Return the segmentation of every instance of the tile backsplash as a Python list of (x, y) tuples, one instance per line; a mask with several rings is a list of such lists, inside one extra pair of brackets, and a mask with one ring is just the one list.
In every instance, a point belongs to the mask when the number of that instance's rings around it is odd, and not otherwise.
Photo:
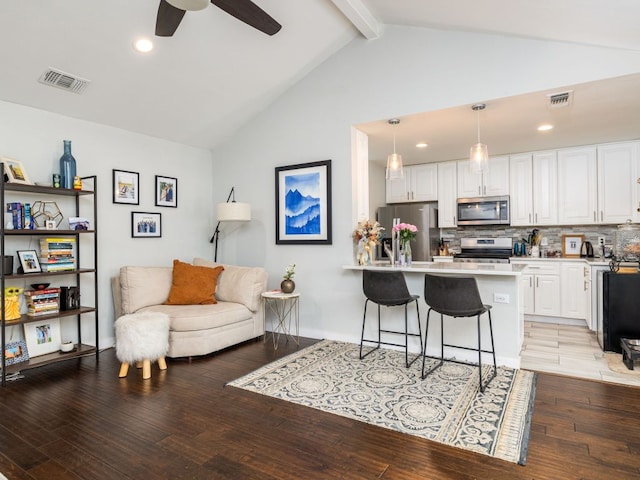
[(449, 248), (456, 252), (460, 252), (460, 239), (471, 237), (510, 237), (515, 242), (527, 238), (534, 228), (538, 229), (542, 236), (547, 239), (547, 246), (541, 246), (541, 256), (546, 256), (551, 252), (562, 252), (562, 235), (585, 235), (585, 241), (591, 241), (595, 252), (598, 256), (598, 237), (605, 237), (605, 245), (609, 247), (614, 244), (617, 225), (573, 225), (569, 226), (513, 227), (495, 226), (462, 227), (441, 229), (441, 234), (445, 241), (449, 243)]

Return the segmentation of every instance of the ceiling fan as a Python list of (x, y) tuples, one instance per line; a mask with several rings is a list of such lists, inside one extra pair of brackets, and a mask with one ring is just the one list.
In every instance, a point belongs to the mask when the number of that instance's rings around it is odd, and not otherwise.
[[(210, 0), (210, 2), (224, 11), (245, 23), (263, 32), (268, 35), (273, 35), (281, 29), (281, 25), (254, 3), (250, 0)], [(157, 17), (155, 34), (156, 36), (167, 37), (173, 36), (181, 21), (187, 11), (195, 11), (205, 9), (209, 4), (209, 0), (160, 0)]]

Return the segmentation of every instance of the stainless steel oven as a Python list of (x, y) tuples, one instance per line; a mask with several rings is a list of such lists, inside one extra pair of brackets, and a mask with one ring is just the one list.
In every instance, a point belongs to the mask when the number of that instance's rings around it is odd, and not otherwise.
[(507, 237), (489, 238), (483, 237), (477, 238), (461, 238), (461, 252), (454, 256), (454, 262), (494, 263), (509, 263), (509, 259), (512, 251), (512, 239)]

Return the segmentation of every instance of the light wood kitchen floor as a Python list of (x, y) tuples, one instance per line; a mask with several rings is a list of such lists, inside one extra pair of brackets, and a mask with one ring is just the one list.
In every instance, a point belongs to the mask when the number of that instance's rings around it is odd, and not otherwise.
[(599, 346), (596, 335), (585, 326), (577, 326), (525, 321), (524, 343), (521, 353), (521, 368), (531, 370), (558, 374), (581, 378), (598, 380), (628, 385), (640, 386), (640, 362), (636, 362), (633, 373), (618, 373), (610, 370), (606, 357), (616, 355), (620, 360), (621, 354), (604, 353)]

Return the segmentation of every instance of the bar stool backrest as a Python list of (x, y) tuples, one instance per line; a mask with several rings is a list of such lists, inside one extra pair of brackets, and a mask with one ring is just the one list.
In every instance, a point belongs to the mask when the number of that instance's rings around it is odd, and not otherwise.
[(414, 300), (408, 289), (403, 273), (399, 271), (388, 271), (366, 270), (363, 270), (363, 291), (365, 296), (374, 303), (387, 306), (402, 305)]
[(453, 317), (469, 317), (478, 315), (486, 310), (481, 298), (475, 277), (448, 276), (425, 274), (424, 296), (426, 304), (436, 312)]

